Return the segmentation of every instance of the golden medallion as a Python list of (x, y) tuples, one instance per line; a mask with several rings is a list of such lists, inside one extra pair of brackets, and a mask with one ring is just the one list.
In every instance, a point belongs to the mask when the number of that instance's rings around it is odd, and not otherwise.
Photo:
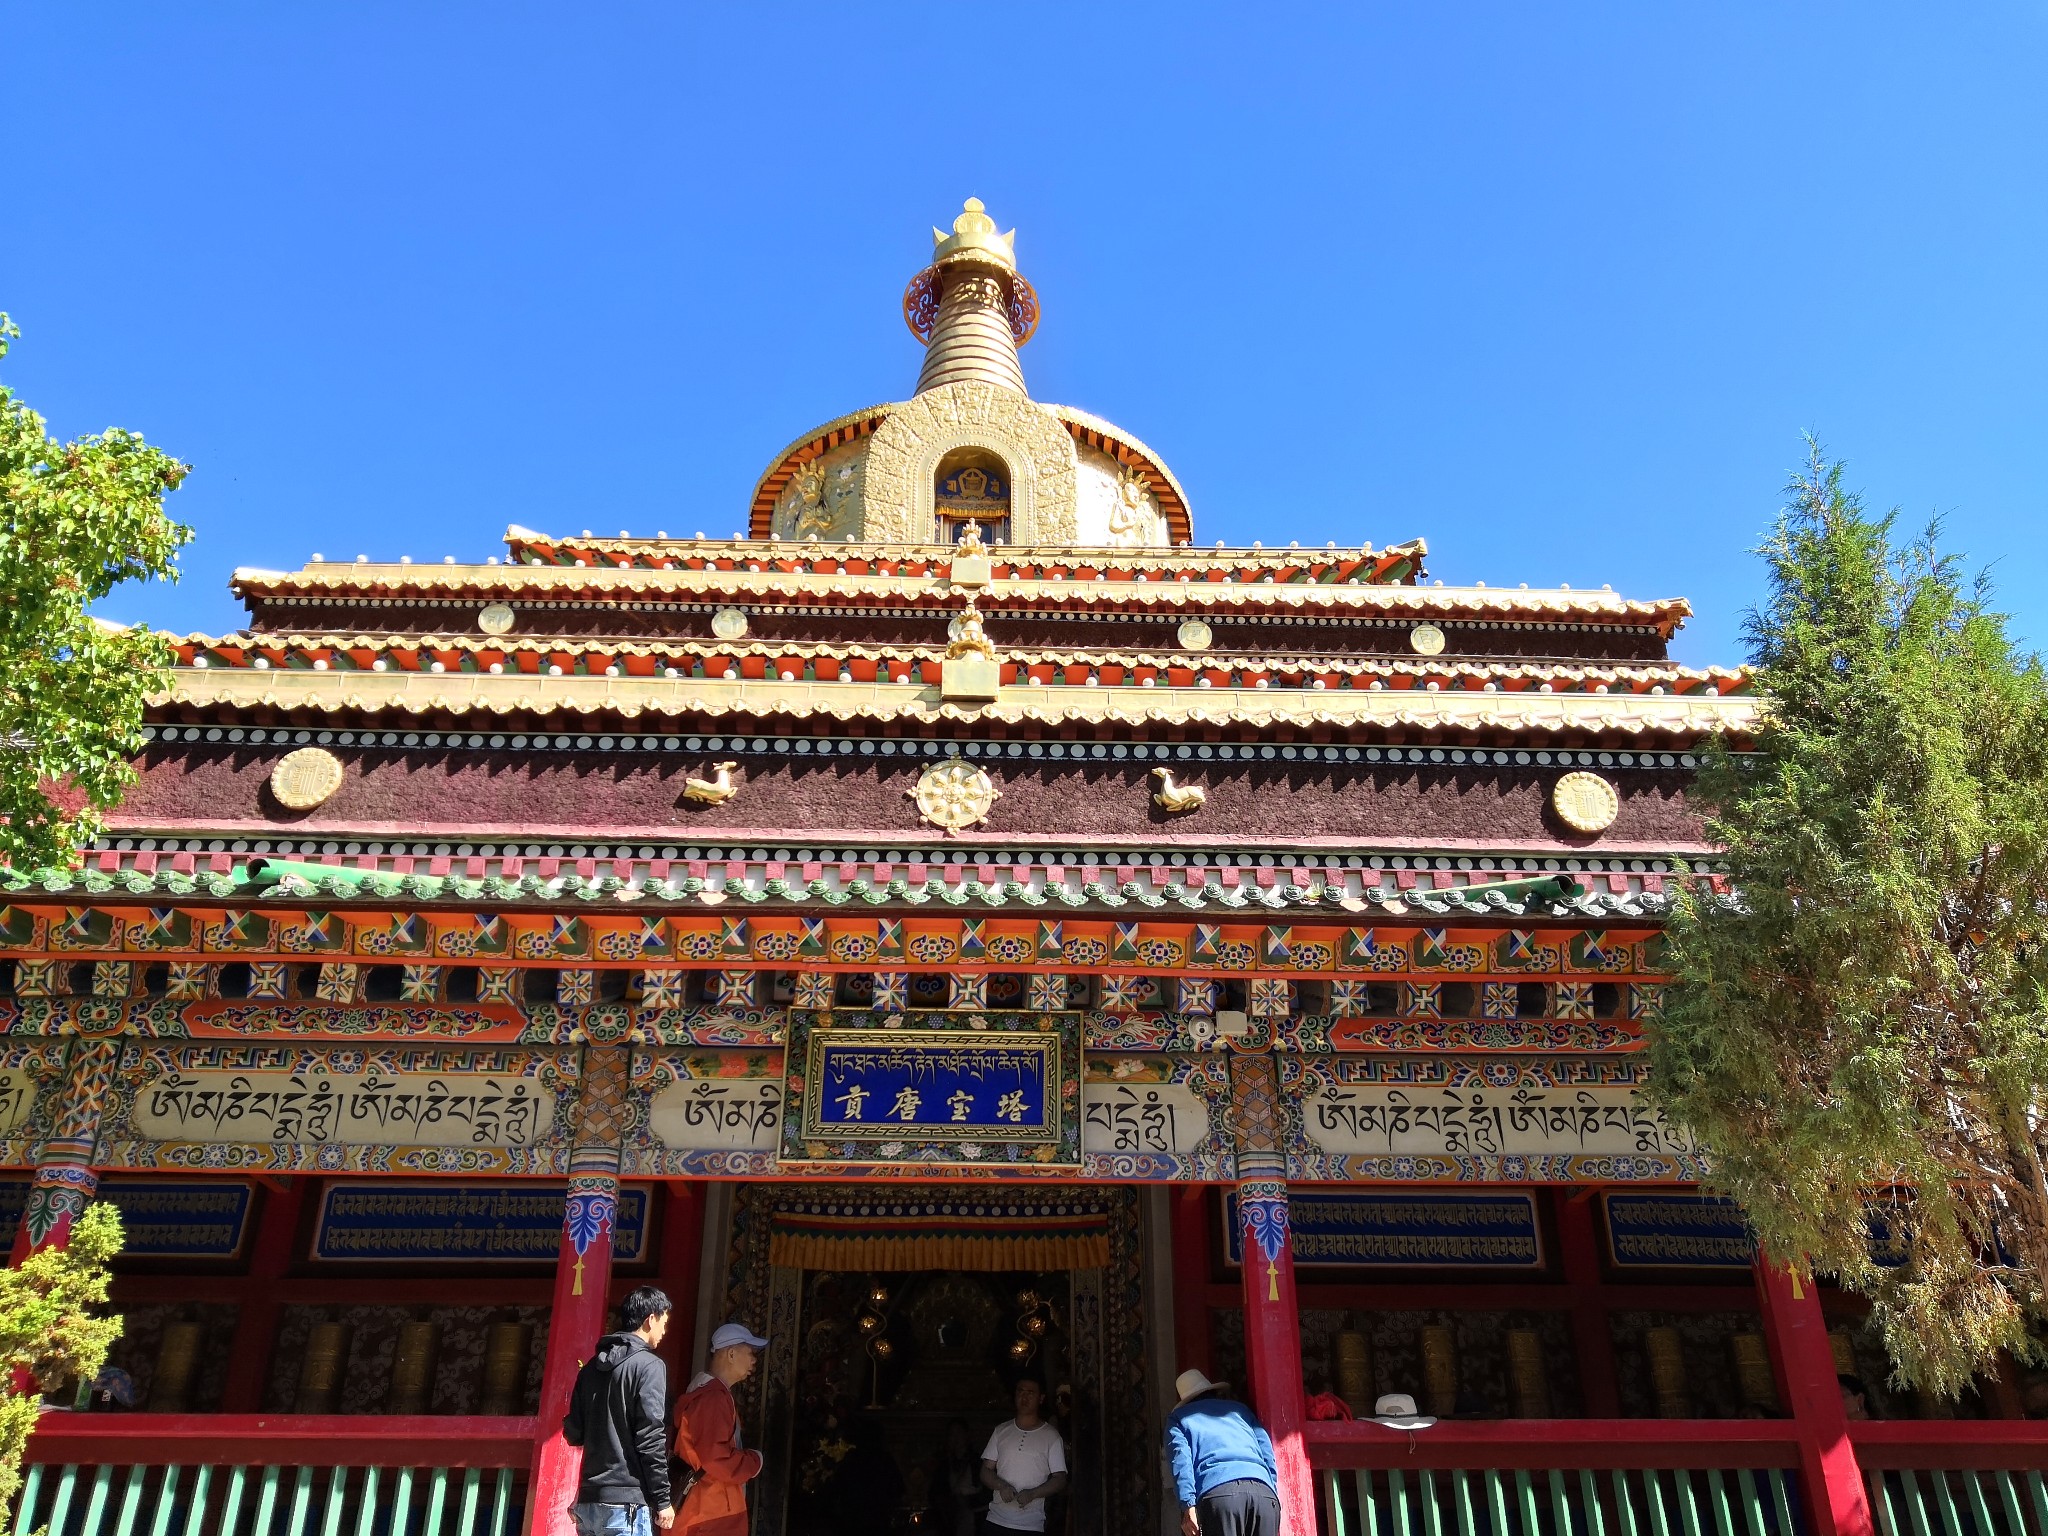
[(513, 628), (515, 621), (515, 612), (510, 605), (500, 602), (493, 602), (480, 609), (477, 620), (479, 629), (486, 634), (494, 636), (505, 634)]
[(1619, 809), (1618, 792), (1610, 782), (1595, 773), (1578, 771), (1566, 774), (1557, 781), (1552, 792), (1552, 806), (1561, 821), (1574, 830), (1590, 834), (1604, 831), (1616, 821)]
[(1197, 619), (1184, 621), (1178, 628), (1177, 637), (1182, 648), (1191, 651), (1206, 651), (1213, 642), (1213, 630), (1207, 622)]
[(979, 767), (956, 759), (926, 769), (913, 789), (908, 792), (916, 801), (921, 814), (925, 820), (951, 833), (985, 820), (1000, 794), (987, 773)]
[(291, 810), (308, 810), (316, 807), (332, 796), (342, 783), (344, 774), (342, 762), (331, 753), (319, 747), (304, 747), (289, 753), (275, 765), (269, 781), (272, 792), (280, 804)]
[(1446, 643), (1444, 632), (1435, 624), (1423, 623), (1415, 625), (1410, 631), (1408, 638), (1412, 650), (1419, 655), (1428, 656), (1438, 655), (1444, 650)]
[(733, 607), (724, 607), (716, 611), (712, 617), (711, 626), (715, 638), (727, 641), (735, 641), (748, 634), (749, 622), (744, 610)]

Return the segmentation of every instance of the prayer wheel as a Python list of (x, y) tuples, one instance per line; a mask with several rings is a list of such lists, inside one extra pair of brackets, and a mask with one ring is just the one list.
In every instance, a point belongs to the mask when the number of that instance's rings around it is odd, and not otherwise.
[(1508, 1356), (1513, 1416), (1519, 1418), (1547, 1418), (1552, 1416), (1542, 1344), (1539, 1336), (1534, 1329), (1510, 1329), (1507, 1334)]
[(1730, 1340), (1734, 1367), (1743, 1404), (1774, 1412), (1778, 1405), (1774, 1376), (1765, 1341), (1760, 1334), (1753, 1332), (1738, 1332)]
[(1645, 1342), (1659, 1417), (1667, 1418), (1690, 1418), (1692, 1414), (1687, 1382), (1682, 1340), (1677, 1330), (1670, 1327), (1655, 1327), (1646, 1331)]
[(1458, 1370), (1454, 1329), (1448, 1325), (1426, 1325), (1422, 1330), (1422, 1349), (1427, 1412), (1441, 1418), (1456, 1416), (1458, 1401)]
[(483, 1380), (479, 1411), (485, 1416), (514, 1416), (520, 1413), (524, 1405), (525, 1387), (534, 1329), (531, 1323), (502, 1322), (491, 1325), (486, 1334), (483, 1369)]
[(1356, 1415), (1367, 1416), (1372, 1412), (1374, 1401), (1370, 1345), (1366, 1335), (1360, 1331), (1347, 1329), (1336, 1335), (1337, 1379), (1339, 1396)]
[(1828, 1338), (1834, 1369), (1838, 1375), (1858, 1375), (1852, 1334), (1846, 1329), (1838, 1328), (1829, 1331)]
[(190, 1410), (205, 1333), (203, 1325), (195, 1322), (171, 1322), (165, 1328), (156, 1361), (147, 1407), (152, 1412), (182, 1413)]
[(351, 1325), (339, 1322), (323, 1322), (312, 1325), (304, 1353), (294, 1407), (297, 1413), (327, 1414), (338, 1411), (352, 1336)]
[(392, 1362), (386, 1412), (393, 1415), (419, 1415), (430, 1411), (440, 1339), (440, 1325), (432, 1322), (408, 1322), (400, 1326)]

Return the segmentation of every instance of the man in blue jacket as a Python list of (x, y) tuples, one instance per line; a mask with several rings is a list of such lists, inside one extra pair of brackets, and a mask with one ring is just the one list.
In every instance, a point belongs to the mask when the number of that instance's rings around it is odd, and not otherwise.
[(1166, 1438), (1172, 1473), (1182, 1513), (1182, 1536), (1279, 1536), (1281, 1524), (1276, 1462), (1270, 1436), (1249, 1407), (1228, 1397), (1228, 1383), (1211, 1383), (1202, 1371), (1191, 1369), (1176, 1377), (1177, 1405), (1167, 1421)]

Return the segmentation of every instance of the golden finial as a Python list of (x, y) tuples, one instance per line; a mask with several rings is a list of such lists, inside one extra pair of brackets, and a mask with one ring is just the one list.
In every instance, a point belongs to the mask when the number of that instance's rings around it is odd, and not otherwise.
[(934, 227), (934, 263), (943, 263), (955, 258), (985, 260), (1012, 272), (1016, 270), (1014, 246), (1015, 229), (1003, 235), (998, 233), (996, 222), (986, 214), (983, 202), (970, 196), (963, 205), (963, 212), (954, 220), (951, 235)]

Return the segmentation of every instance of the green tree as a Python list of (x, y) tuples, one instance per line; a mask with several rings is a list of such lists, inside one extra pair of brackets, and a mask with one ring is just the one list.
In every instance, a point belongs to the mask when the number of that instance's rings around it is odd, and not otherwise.
[(46, 1248), (15, 1268), (0, 1270), (0, 1511), (9, 1507), (20, 1484), (23, 1452), (37, 1421), (41, 1394), (96, 1377), (123, 1325), (119, 1316), (98, 1316), (91, 1310), (107, 1302), (110, 1260), (122, 1249), (123, 1233), (119, 1211), (108, 1202), (94, 1202), (73, 1223), (67, 1248)]
[(1935, 528), (1917, 542), (1894, 539), (1894, 517), (1869, 515), (1815, 446), (1766, 545), (1768, 596), (1746, 625), (1762, 719), (1746, 751), (1709, 746), (1695, 792), (1729, 879), (1724, 897), (1695, 885), (1681, 894), (1668, 932), (1676, 981), (1651, 1040), (1654, 1094), (1707, 1148), (1715, 1182), (1744, 1206), (1768, 1255), (1828, 1273), (1867, 1298), (1902, 1383), (1952, 1397), (2003, 1348), (2036, 1359), (2048, 1268), (2048, 948), (2048, 679), (1987, 604), (1988, 588), (1938, 549)]
[[(192, 533), (166, 515), (163, 499), (185, 476), (188, 467), (131, 433), (116, 429), (63, 444), (49, 436), (43, 419), (0, 385), (0, 859), (21, 868), (67, 864), (99, 830), (101, 816), (131, 781), (146, 699), (160, 687), (171, 654), (165, 639), (143, 628), (122, 629), (93, 619), (89, 607), (125, 581), (176, 577), (175, 558)], [(0, 312), (0, 358), (19, 332)]]

